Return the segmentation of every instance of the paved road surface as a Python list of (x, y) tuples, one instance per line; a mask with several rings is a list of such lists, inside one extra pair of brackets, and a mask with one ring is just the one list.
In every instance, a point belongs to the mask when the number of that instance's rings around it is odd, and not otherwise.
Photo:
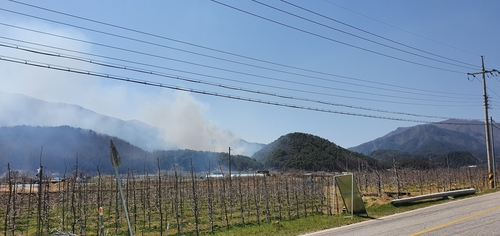
[(485, 235), (500, 235), (500, 192), (454, 201), (447, 203), (433, 206), (403, 213), (367, 221), (356, 224), (325, 230), (309, 234), (307, 236), (346, 235), (423, 235), (427, 236), (438, 235), (472, 235), (476, 236)]

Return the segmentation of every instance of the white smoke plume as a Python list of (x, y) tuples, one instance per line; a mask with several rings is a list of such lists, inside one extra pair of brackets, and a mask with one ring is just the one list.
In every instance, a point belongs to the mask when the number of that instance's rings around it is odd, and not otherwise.
[[(2, 98), (7, 99), (14, 93), (22, 94), (46, 101), (58, 103), (75, 104), (104, 115), (118, 118), (124, 120), (139, 120), (153, 126), (158, 127), (161, 132), (158, 136), (152, 135), (150, 143), (161, 143), (147, 148), (178, 148), (211, 151), (225, 151), (237, 137), (231, 132), (218, 127), (208, 120), (206, 115), (209, 110), (209, 106), (197, 100), (188, 93), (178, 92), (115, 81), (109, 81), (99, 78), (40, 68), (0, 61), (0, 75), (1, 90), (11, 95), (4, 94)], [(77, 108), (60, 105), (54, 105), (34, 108), (31, 104), (20, 104), (19, 99), (14, 101), (2, 100), (0, 108), (0, 125), (35, 125), (46, 126), (67, 125), (90, 129), (112, 135), (125, 132), (107, 122), (95, 116), (82, 117)], [(96, 53), (97, 49), (86, 44), (5, 27), (0, 29), (0, 35), (7, 37), (31, 41), (35, 39), (38, 44), (52, 45), (77, 51)], [(7, 56), (76, 68), (93, 71), (100, 71), (97, 67), (89, 64), (27, 53), (11, 49), (4, 51)], [(29, 28), (35, 28), (40, 31), (92, 41), (84, 33), (69, 29), (30, 22), (16, 25)]]

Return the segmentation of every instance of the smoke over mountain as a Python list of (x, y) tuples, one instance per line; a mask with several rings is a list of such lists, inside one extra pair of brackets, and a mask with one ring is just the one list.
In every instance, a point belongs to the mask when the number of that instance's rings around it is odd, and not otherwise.
[(157, 150), (188, 149), (219, 152), (227, 150), (231, 145), (234, 154), (251, 155), (263, 145), (248, 143), (238, 138), (229, 131), (222, 130), (209, 122), (203, 117), (203, 113), (194, 99), (185, 95), (176, 96), (170, 103), (165, 101), (164, 109), (155, 109), (146, 105), (143, 109), (144, 118), (153, 124), (157, 124), (157, 127), (135, 120), (126, 121), (111, 117), (102, 115), (79, 106), (61, 103), (55, 103), (47, 102), (20, 94), (11, 94), (0, 91), (0, 126), (14, 126), (18, 125), (41, 126), (58, 126), (65, 125), (93, 130), (99, 133), (119, 137), (148, 151)]
[[(210, 151), (225, 151), (233, 143), (239, 140), (236, 135), (215, 125), (207, 118), (209, 107), (188, 93), (172, 91), (124, 82), (112, 81), (93, 77), (5, 62), (1, 62), (0, 66), (2, 90), (9, 93), (0, 93), (0, 126), (26, 125), (41, 126), (53, 126), (66, 125), (88, 129), (122, 138), (147, 150), (177, 148)], [(106, 50), (84, 43), (46, 35), (41, 35), (19, 29), (1, 28), (0, 35), (29, 41), (35, 38), (39, 45), (58, 45), (58, 47), (75, 51), (73, 56), (89, 57), (76, 52), (102, 54)], [(22, 59), (25, 58), (42, 63), (99, 72), (104, 69), (91, 64), (52, 57), (38, 55), (7, 48), (3, 53), (8, 56)], [(39, 31), (91, 41), (84, 33), (67, 28), (51, 26), (40, 23), (28, 23), (16, 22), (20, 27), (35, 28)], [(161, 81), (161, 79), (145, 77), (144, 79)], [(246, 152), (240, 148), (237, 154)], [(34, 98), (25, 97), (19, 94), (23, 94)], [(115, 73), (121, 73), (118, 69)], [(79, 106), (67, 105), (78, 104)]]

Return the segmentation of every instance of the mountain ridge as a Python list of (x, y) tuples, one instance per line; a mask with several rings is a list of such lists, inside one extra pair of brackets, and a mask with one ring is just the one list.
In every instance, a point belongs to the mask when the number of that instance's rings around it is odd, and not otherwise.
[[(129, 170), (148, 173), (157, 173), (157, 160), (159, 160), (163, 171), (170, 170), (176, 165), (179, 171), (190, 170), (191, 166), (189, 158), (193, 158), (193, 167), (198, 171), (204, 171), (217, 170), (217, 164), (227, 163), (228, 153), (188, 150), (159, 150), (148, 152), (122, 139), (90, 130), (67, 126), (47, 127), (21, 125), (23, 126), (0, 127), (0, 163), (10, 163), (12, 169), (33, 173), (40, 166), (40, 160), (47, 173), (62, 176), (71, 173), (77, 164), (80, 170), (94, 173), (98, 171), (105, 173), (113, 173), (110, 158), (110, 139), (113, 141), (120, 155), (122, 164), (118, 167), (123, 174)], [(232, 155), (232, 163), (235, 171), (245, 171), (249, 169), (257, 169), (262, 167), (259, 163), (249, 157), (240, 155)], [(0, 174), (4, 172), (6, 168), (1, 168)], [(211, 168), (208, 168), (207, 163), (212, 163)]]
[[(172, 150), (179, 149), (179, 145), (167, 142), (165, 138), (165, 134), (158, 128), (138, 120), (124, 120), (104, 115), (98, 113), (78, 105), (69, 104), (63, 103), (49, 102), (21, 94), (13, 94), (0, 91), (0, 111), (4, 114), (9, 114), (0, 116), (0, 127), (5, 126), (27, 125), (30, 126), (69, 126), (92, 130), (96, 132), (120, 138), (137, 146), (147, 151), (162, 150)], [(237, 138), (230, 143), (234, 151), (242, 155), (250, 156), (262, 147), (264, 144), (248, 142), (245, 140)]]
[[(430, 124), (418, 125), (410, 127), (398, 128), (381, 137), (354, 147), (348, 148), (349, 150), (369, 155), (374, 151), (379, 150), (393, 150), (415, 154), (429, 152), (467, 151), (479, 156), (484, 156), (485, 152), (485, 138), (484, 123), (476, 120), (466, 120), (450, 119), (441, 122)], [(494, 144), (500, 144), (496, 138)]]

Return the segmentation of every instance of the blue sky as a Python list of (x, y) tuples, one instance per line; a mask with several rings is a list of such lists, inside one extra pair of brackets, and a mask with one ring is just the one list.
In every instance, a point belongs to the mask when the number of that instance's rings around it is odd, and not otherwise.
[[(384, 135), (397, 128), (444, 120), (448, 118), (471, 119), (484, 119), (481, 82), (466, 73), (481, 71), (481, 56), (484, 56), (486, 69), (500, 68), (499, 37), (497, 26), (500, 21), (498, 1), (307, 1), (262, 1), (266, 6), (255, 1), (103, 1), (21, 1), (29, 5), (2, 0), (0, 15), (0, 42), (5, 45), (59, 53), (64, 55), (153, 72), (149, 74), (111, 68), (81, 61), (39, 55), (7, 47), (1, 47), (0, 56), (32, 61), (174, 86), (217, 94), (213, 96), (46, 69), (0, 61), (2, 91), (23, 94), (49, 101), (76, 104), (103, 114), (126, 120), (136, 119), (163, 129), (172, 142), (183, 143), (183, 148), (223, 150), (228, 148), (210, 148), (210, 140), (240, 138), (253, 142), (268, 143), (289, 132), (305, 132), (325, 138), (343, 147), (352, 147)], [(487, 81), (493, 119), (500, 120), (500, 78), (491, 76)], [(228, 99), (226, 95), (261, 101), (256, 102)], [(123, 27), (122, 29), (86, 20), (82, 18)], [(199, 139), (207, 140), (204, 145), (193, 145)], [(80, 17), (80, 19), (46, 10), (42, 8)], [(282, 104), (278, 106), (264, 104), (268, 102)]]

